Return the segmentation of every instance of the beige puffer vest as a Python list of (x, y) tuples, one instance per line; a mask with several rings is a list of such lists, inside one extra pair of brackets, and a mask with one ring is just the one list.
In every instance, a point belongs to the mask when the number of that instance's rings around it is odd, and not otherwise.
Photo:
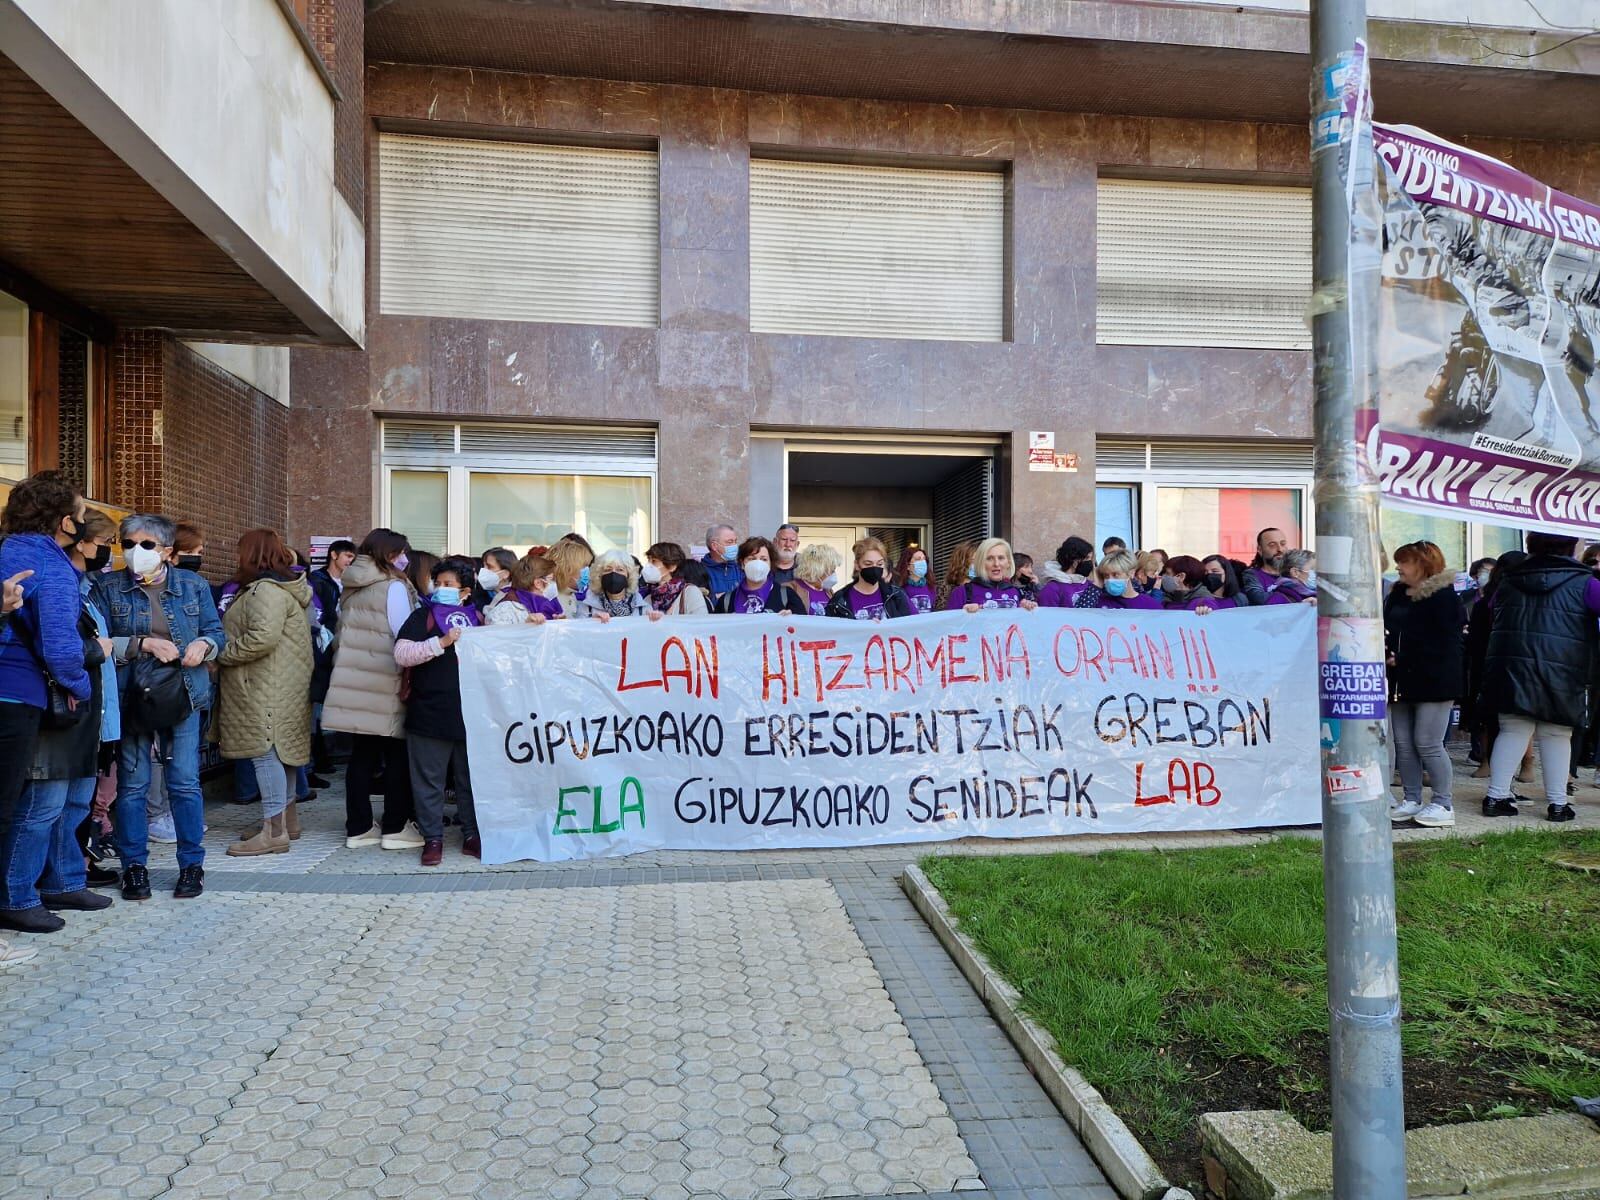
[[(400, 670), (394, 659), (395, 638), (389, 626), (387, 607), (388, 586), (395, 578), (379, 569), (369, 556), (359, 556), (344, 573), (332, 676), (322, 715), (323, 729), (382, 737), (404, 737), (404, 706), (399, 697)], [(413, 587), (405, 582), (412, 608), (418, 603)]]

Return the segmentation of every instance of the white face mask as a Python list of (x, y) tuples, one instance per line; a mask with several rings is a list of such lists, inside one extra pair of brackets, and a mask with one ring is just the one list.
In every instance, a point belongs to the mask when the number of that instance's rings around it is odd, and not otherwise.
[(502, 585), (499, 572), (486, 566), (479, 569), (477, 573), (477, 582), (482, 589), (491, 593), (497, 591)]
[(135, 546), (126, 553), (126, 560), (129, 567), (135, 574), (147, 579), (153, 577), (159, 570), (164, 560), (158, 550)]
[(660, 583), (662, 578), (662, 573), (659, 567), (652, 563), (647, 562), (641, 569), (641, 582), (652, 585)]
[(1491, 577), (1490, 572), (1486, 570), (1478, 572), (1475, 577), (1477, 585), (1481, 588), (1487, 587)]
[(764, 560), (756, 559), (750, 559), (744, 565), (744, 573), (746, 578), (750, 583), (758, 585), (766, 580), (770, 572), (770, 564)]
[(838, 579), (836, 573), (830, 575), (822, 581), (821, 589), (831, 592), (837, 589), (838, 585)]
[(552, 578), (545, 586), (542, 593), (545, 598), (552, 601), (558, 599), (558, 590), (557, 585)]

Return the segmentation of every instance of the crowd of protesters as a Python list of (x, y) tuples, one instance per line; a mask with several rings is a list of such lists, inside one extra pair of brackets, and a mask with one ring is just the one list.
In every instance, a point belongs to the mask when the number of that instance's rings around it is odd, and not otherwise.
[[(129, 902), (152, 896), (147, 863), (157, 810), (177, 848), (177, 900), (204, 892), (202, 741), (232, 763), (235, 798), (260, 805), (260, 821), (225, 848), (235, 858), (288, 853), (300, 833), (297, 809), (327, 783), (329, 739), (345, 740), (346, 846), (418, 851), (425, 867), (442, 863), (446, 822), (459, 824), (462, 854), (480, 856), (455, 648), (463, 632), (479, 626), (779, 613), (857, 620), (912, 619), (933, 612), (1053, 608), (1175, 610), (1203, 615), (1251, 606), (1316, 603), (1316, 557), (1280, 528), (1260, 530), (1253, 560), (1132, 550), (1120, 539), (1067, 538), (1041, 565), (997, 537), (957, 545), (940, 564), (916, 544), (894, 557), (872, 536), (854, 543), (849, 564), (828, 544), (805, 544), (796, 525), (741, 539), (727, 523), (708, 528), (702, 555), (670, 541), (651, 544), (640, 559), (569, 533), (552, 545), (442, 559), (412, 547), (403, 532), (374, 528), (360, 543), (334, 542), (316, 571), (273, 530), (255, 529), (238, 538), (234, 573), (216, 589), (200, 576), (204, 532), (157, 514), (134, 514), (117, 523), (90, 508), (60, 472), (42, 472), (15, 487), (3, 514), (0, 573), (5, 585), (0, 647), (0, 928), (41, 934), (64, 927), (60, 911), (104, 909), (112, 886)], [(1594, 757), (1590, 712), (1600, 577), (1573, 558), (1574, 540), (1531, 533), (1527, 551), (1477, 563), (1465, 591), (1431, 542), (1402, 546), (1385, 600), (1395, 756), (1403, 794), (1391, 810), (1395, 822), (1453, 823), (1452, 767), (1444, 746), (1458, 710), (1489, 780), (1486, 814), (1516, 815), (1512, 786), (1533, 743), (1541, 754), (1550, 820), (1571, 820), (1568, 779), (1576, 730), (1584, 762)], [(32, 956), (29, 949), (0, 941), (0, 965)], [(114, 542), (125, 565), (111, 569)]]

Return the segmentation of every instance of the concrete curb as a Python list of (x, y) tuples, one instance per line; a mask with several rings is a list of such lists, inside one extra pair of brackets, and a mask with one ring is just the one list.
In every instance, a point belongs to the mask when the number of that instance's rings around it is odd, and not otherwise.
[(988, 965), (980, 950), (959, 931), (945, 901), (917, 866), (908, 865), (899, 879), (904, 891), (967, 979), (988, 1006), (1048, 1094), (1123, 1200), (1193, 1200), (1191, 1193), (1171, 1185), (1137, 1139), (1090, 1083), (1058, 1056), (1052, 1036), (1022, 1011), (1019, 993)]

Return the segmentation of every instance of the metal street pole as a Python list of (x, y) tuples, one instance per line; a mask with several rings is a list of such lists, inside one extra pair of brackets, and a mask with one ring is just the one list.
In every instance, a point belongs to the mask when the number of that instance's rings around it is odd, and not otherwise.
[(1403, 1200), (1407, 1192), (1401, 1076), (1400, 1017), (1388, 760), (1384, 719), (1386, 691), (1378, 557), (1376, 484), (1359, 456), (1356, 427), (1357, 398), (1369, 387), (1364, 339), (1353, 348), (1351, 335), (1350, 216), (1346, 172), (1356, 169), (1348, 123), (1339, 131), (1340, 86), (1350, 71), (1362, 69), (1353, 51), (1366, 36), (1365, 0), (1311, 0), (1313, 220), (1313, 334), (1316, 454), (1316, 532), (1323, 758), (1322, 804), (1329, 1005), (1334, 1197), (1338, 1200)]

